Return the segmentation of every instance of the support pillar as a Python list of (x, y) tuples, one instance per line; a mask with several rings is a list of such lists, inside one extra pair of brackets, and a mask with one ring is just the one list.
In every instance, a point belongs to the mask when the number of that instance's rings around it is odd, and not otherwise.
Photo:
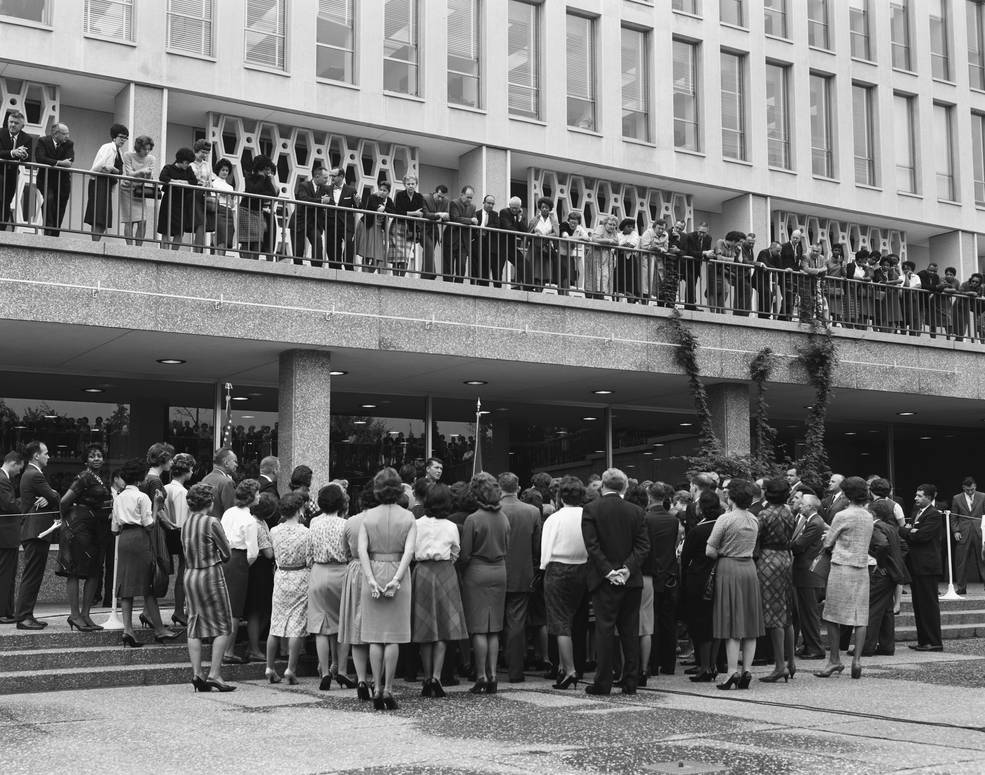
[(329, 352), (308, 350), (286, 350), (279, 355), (278, 432), (278, 455), (283, 473), (288, 477), (295, 467), (303, 463), (313, 470), (312, 493), (330, 480), (329, 459), (331, 387), (331, 357)]
[(453, 199), (464, 185), (471, 185), (475, 191), (474, 203), (477, 210), (481, 208), (481, 203), (484, 196), (490, 194), (496, 198), (496, 211), (507, 207), (510, 185), (510, 175), (508, 153), (505, 149), (488, 146), (478, 146), (460, 157), (456, 190), (449, 192)]
[(722, 443), (726, 454), (748, 454), (751, 450), (749, 388), (746, 384), (720, 383), (709, 387), (707, 391), (711, 408), (713, 429)]
[(168, 93), (166, 89), (132, 83), (128, 83), (116, 96), (114, 102), (114, 121), (126, 125), (130, 132), (129, 149), (133, 147), (133, 142), (138, 136), (145, 135), (150, 136), (155, 142), (155, 148), (153, 152), (161, 164), (173, 157), (173, 153), (169, 153), (166, 147), (167, 137), (167, 105)]
[(970, 232), (957, 230), (929, 237), (929, 260), (937, 262), (939, 274), (943, 276), (946, 267), (951, 266), (957, 268), (957, 277), (962, 282), (968, 278), (972, 272), (983, 271), (979, 263), (977, 244), (977, 234)]
[(770, 221), (771, 217), (769, 197), (753, 194), (745, 194), (722, 202), (722, 213), (713, 217), (711, 224), (712, 234), (719, 238), (732, 229), (756, 235), (756, 251), (770, 246)]

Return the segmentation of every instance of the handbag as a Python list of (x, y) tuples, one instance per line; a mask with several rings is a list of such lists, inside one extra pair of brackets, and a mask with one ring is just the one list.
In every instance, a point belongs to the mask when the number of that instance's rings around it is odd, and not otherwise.
[(151, 593), (156, 598), (162, 598), (166, 596), (169, 583), (169, 576), (163, 562), (159, 557), (153, 560), (154, 565), (153, 576), (151, 584)]
[(161, 198), (162, 194), (160, 187), (154, 183), (142, 183), (133, 187), (131, 196), (135, 199), (157, 199)]
[(702, 598), (705, 601), (710, 602), (714, 600), (715, 584), (718, 562), (717, 558), (714, 564), (705, 583)]
[(810, 568), (811, 572), (823, 579), (826, 583), (830, 572), (831, 562), (831, 553), (827, 550), (822, 550), (815, 558), (812, 562)]

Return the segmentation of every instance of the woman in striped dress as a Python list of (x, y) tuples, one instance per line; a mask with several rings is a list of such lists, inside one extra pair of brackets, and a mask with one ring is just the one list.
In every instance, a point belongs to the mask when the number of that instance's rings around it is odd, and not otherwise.
[(309, 529), (300, 523), (300, 516), (307, 499), (302, 493), (292, 492), (281, 498), (279, 506), (282, 522), (270, 531), (277, 568), (275, 572), (270, 631), (267, 639), (265, 676), (272, 683), (278, 683), (282, 679), (273, 668), (279, 647), (279, 638), (289, 638), (288, 666), (284, 674), (290, 684), (297, 684), (296, 669), (302, 643), (307, 634), (307, 600), (310, 569), (313, 561), (313, 550)]
[(362, 511), (346, 520), (344, 535), (350, 560), (343, 586), (340, 608), (339, 635), (340, 642), (351, 648), (352, 657), (357, 679), (357, 695), (360, 700), (367, 701), (371, 698), (367, 677), (369, 647), (361, 638), (361, 616), (360, 605), (363, 577), (363, 572), (359, 558), (358, 539), (361, 526), (367, 511), (379, 504), (371, 487), (364, 487), (360, 497), (360, 504)]
[[(232, 613), (222, 565), (229, 559), (230, 552), (225, 533), (218, 519), (210, 515), (214, 499), (214, 490), (210, 485), (196, 484), (187, 492), (186, 500), (190, 513), (181, 530), (181, 541), (186, 566), (184, 583), (188, 613), (187, 639), (189, 655), (193, 670), (193, 684), (195, 691), (232, 691), (236, 688), (224, 682), (220, 674), (222, 659), (232, 634)], [(212, 638), (211, 661), (207, 679), (202, 676), (202, 638)]]

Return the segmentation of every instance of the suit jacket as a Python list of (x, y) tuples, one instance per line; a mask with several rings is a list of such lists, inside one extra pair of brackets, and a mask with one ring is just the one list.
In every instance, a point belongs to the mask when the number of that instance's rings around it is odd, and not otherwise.
[(591, 592), (606, 582), (607, 573), (625, 566), (630, 572), (626, 587), (642, 587), (641, 568), (650, 548), (643, 509), (626, 501), (616, 493), (607, 493), (584, 506), (582, 520), (582, 532), (589, 558), (588, 565), (588, 587)]
[(802, 238), (796, 247), (790, 242), (782, 243), (781, 248), (780, 259), (781, 269), (799, 269), (803, 258), (808, 254), (805, 248), (805, 242)]
[(0, 469), (0, 549), (18, 549), (20, 542), (20, 531), (22, 519), (22, 512), (15, 488), (6, 472)]
[(231, 477), (222, 469), (214, 468), (212, 472), (205, 476), (201, 483), (213, 487), (215, 494), (213, 505), (210, 514), (220, 519), (227, 509), (235, 505), (235, 487)]
[(963, 492), (956, 495), (952, 498), (950, 521), (950, 531), (952, 536), (957, 533), (961, 534), (960, 540), (954, 539), (960, 544), (965, 544), (971, 534), (973, 521), (980, 521), (985, 513), (985, 493), (976, 491), (972, 497), (972, 508), (969, 510), (966, 498)]
[(467, 251), (472, 239), (472, 232), (468, 227), (472, 226), (472, 218), (476, 217), (476, 207), (472, 204), (463, 204), (457, 197), (448, 204), (449, 222), (453, 224), (460, 224), (461, 228), (453, 226), (450, 231), (454, 247), (461, 251)]
[(800, 516), (791, 543), (791, 549), (793, 556), (793, 564), (792, 569), (794, 586), (800, 588), (808, 588), (825, 589), (827, 580), (810, 571), (811, 565), (821, 550), (823, 534), (826, 528), (825, 521), (818, 513), (814, 513), (801, 524)]
[(257, 478), (260, 484), (259, 493), (261, 494), (266, 493), (270, 493), (276, 497), (280, 498), (276, 480), (269, 480), (265, 475), (261, 475)]
[(679, 575), (676, 550), (680, 524), (677, 518), (672, 515), (661, 504), (646, 509), (644, 517), (650, 547), (641, 567), (641, 574), (652, 576), (655, 593), (663, 592), (669, 579), (677, 580)]
[[(933, 293), (940, 293), (942, 289), (942, 277), (938, 274), (932, 275), (925, 269), (916, 273), (920, 280), (922, 288)], [(924, 299), (923, 295), (920, 296)]]
[[(49, 485), (42, 471), (29, 463), (25, 468), (20, 479), (20, 501), (26, 512), (21, 525), (20, 540), (24, 541), (38, 538), (39, 534), (51, 527), (59, 511), (60, 497), (56, 491)], [(48, 504), (35, 513), (33, 504), (39, 496), (44, 497)], [(52, 539), (50, 535), (41, 540), (50, 543)]]
[[(902, 552), (900, 530), (895, 525), (877, 518), (874, 523), (873, 538), (870, 548), (870, 553), (877, 561), (879, 568), (885, 570), (891, 581), (897, 584), (908, 584), (911, 580)], [(881, 535), (885, 544), (884, 548), (880, 549), (875, 548), (877, 541), (877, 535)]]
[(298, 205), (295, 215), (298, 229), (302, 231), (313, 229), (320, 231), (324, 230), (328, 212), (327, 207), (321, 206), (321, 197), (330, 194), (330, 187), (325, 185), (316, 185), (313, 180), (307, 180), (298, 184), (295, 190), (295, 198), (300, 202), (305, 202), (320, 205), (317, 207)]
[(940, 577), (941, 573), (941, 531), (943, 515), (931, 505), (921, 514), (917, 515), (912, 525), (899, 529), (900, 537), (905, 541), (909, 548), (905, 561), (911, 575)]
[(836, 513), (849, 505), (847, 497), (839, 490), (834, 496), (827, 496), (822, 500), (822, 504), (820, 512), (825, 523), (830, 524), (833, 518)]
[(712, 239), (710, 234), (701, 235), (698, 231), (688, 233), (684, 233), (681, 237), (680, 244), (680, 248), (683, 255), (700, 259), (705, 251), (711, 250), (712, 246)]
[(55, 168), (55, 162), (69, 160), (74, 162), (75, 158), (73, 141), (69, 140), (56, 147), (53, 138), (45, 135), (38, 140), (35, 146), (35, 160), (38, 164), (53, 167), (49, 170), (40, 170), (38, 174), (39, 178), (38, 184), (42, 187), (47, 186), (53, 188), (57, 187), (62, 196), (67, 196), (71, 185), (71, 174), (67, 169)]
[(334, 199), (332, 187), (326, 185), (326, 193), (330, 196), (329, 205), (326, 211), (326, 229), (336, 235), (341, 239), (354, 239), (355, 210), (358, 206), (356, 189), (344, 183), (338, 201), (333, 208)]
[[(4, 127), (0, 131), (0, 161), (18, 164), (34, 161), (34, 149), (36, 138), (22, 130), (18, 135), (17, 145), (15, 146), (13, 138), (8, 129)], [(26, 145), (29, 150), (29, 157), (25, 160), (17, 160), (12, 157), (11, 152), (16, 148), (22, 145)]]
[(485, 231), (485, 229), (502, 229), (499, 213), (495, 210), (485, 213), (486, 219), (486, 224), (482, 227), (483, 211), (480, 209), (475, 211), (475, 216), (480, 225), (472, 231), (474, 247), (481, 245), (481, 249), (484, 254), (489, 254), (494, 253), (498, 250), (499, 235), (492, 232)]
[(506, 559), (507, 577), (507, 592), (528, 592), (533, 579), (535, 567), (540, 567), (541, 525), (540, 511), (534, 506), (522, 502), (513, 494), (503, 496), (500, 503), (502, 512), (506, 515), (510, 525), (509, 540)]
[[(439, 203), (433, 193), (423, 196), (424, 208), (424, 218), (428, 220), (437, 222), (441, 220), (440, 213), (449, 213), (450, 207), (450, 202), (447, 198), (443, 201)], [(425, 229), (428, 237), (436, 241), (440, 238), (440, 228), (436, 223), (426, 225)]]

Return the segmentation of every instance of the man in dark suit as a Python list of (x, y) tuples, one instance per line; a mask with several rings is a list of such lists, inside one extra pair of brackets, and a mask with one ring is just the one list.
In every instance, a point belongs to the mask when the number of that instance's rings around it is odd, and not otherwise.
[(329, 268), (339, 269), (344, 268), (352, 270), (354, 265), (355, 210), (358, 206), (356, 189), (345, 183), (345, 171), (340, 167), (333, 167), (331, 171), (331, 186), (327, 193), (325, 203), (331, 206), (325, 216), (325, 244)]
[(49, 458), (48, 450), (44, 442), (32, 441), (24, 447), (24, 457), (28, 462), (20, 478), (20, 501), (22, 508), (27, 511), (21, 524), (20, 539), (24, 554), (24, 567), (19, 591), (16, 600), (14, 616), (17, 620), (17, 629), (43, 629), (48, 623), (38, 621), (34, 616), (34, 609), (46, 567), (51, 539), (51, 534), (41, 537), (52, 526), (59, 511), (60, 497), (47, 482), (43, 472)]
[(951, 503), (950, 532), (953, 538), (954, 548), (953, 562), (954, 566), (954, 583), (958, 594), (966, 594), (968, 569), (969, 563), (976, 567), (979, 580), (985, 580), (985, 569), (982, 557), (983, 542), (982, 537), (982, 518), (985, 513), (985, 494), (977, 492), (975, 480), (969, 476), (962, 481), (963, 492), (954, 496)]
[(900, 535), (909, 546), (905, 561), (911, 577), (910, 587), (916, 624), (918, 643), (909, 645), (911, 649), (922, 651), (943, 651), (940, 612), (937, 587), (941, 566), (941, 531), (943, 516), (933, 505), (937, 487), (930, 484), (923, 484), (916, 490), (915, 505), (915, 514), (912, 524), (899, 529)]
[(479, 229), (473, 229), (472, 254), (477, 263), (477, 268), (473, 272), (474, 277), (478, 278), (474, 284), (488, 286), (490, 278), (496, 288), (501, 286), (503, 263), (499, 251), (499, 234), (484, 230), (501, 228), (499, 215), (495, 208), (495, 197), (488, 194), (483, 197), (482, 209), (476, 214)]
[[(443, 229), (441, 225), (449, 220), (449, 212), (448, 187), (443, 184), (438, 184), (433, 193), (423, 196), (424, 202), (423, 217), (431, 222), (424, 227), (424, 263), (421, 275), (422, 279), (435, 279), (436, 275), (434, 256), (435, 248), (442, 244)], [(449, 261), (448, 257), (444, 256), (442, 261)]]
[(782, 293), (779, 320), (791, 320), (794, 311), (797, 292), (797, 275), (807, 254), (806, 242), (800, 229), (796, 229), (790, 233), (790, 240), (781, 245), (778, 272), (776, 276)]
[[(295, 247), (295, 255), (297, 259), (304, 255), (305, 239), (311, 246), (311, 266), (320, 268), (323, 264), (324, 256), (324, 241), (323, 236), (326, 228), (327, 208), (310, 205), (326, 205), (334, 202), (333, 195), (328, 186), (328, 172), (323, 166), (313, 169), (312, 179), (298, 184), (295, 193), (296, 200), (311, 204), (309, 205), (298, 204), (294, 216), (296, 220), (295, 229), (299, 240)], [(296, 260), (296, 264), (301, 262)]]
[(829, 479), (827, 495), (822, 499), (820, 513), (825, 523), (830, 525), (834, 515), (850, 505), (848, 500), (841, 490), (841, 484), (844, 479), (843, 475), (836, 473), (832, 473)]
[(652, 635), (643, 633), (640, 637), (641, 645), (640, 664), (643, 672), (638, 685), (646, 686), (648, 674), (662, 673), (669, 675), (675, 673), (677, 642), (676, 613), (679, 584), (679, 575), (676, 553), (680, 523), (677, 518), (669, 513), (668, 507), (674, 491), (671, 485), (658, 481), (652, 483), (647, 490), (648, 505), (644, 517), (650, 548), (641, 565), (641, 571), (644, 582), (644, 599), (647, 584), (652, 586), (653, 601), (652, 620), (654, 625)]
[(448, 220), (452, 224), (448, 230), (449, 238), (446, 242), (450, 249), (448, 258), (443, 261), (445, 281), (462, 283), (468, 274), (473, 230), (469, 228), (478, 225), (475, 207), (473, 203), (474, 189), (467, 185), (461, 189), (460, 196), (450, 203)]
[(586, 687), (586, 694), (607, 695), (611, 692), (615, 646), (614, 629), (619, 628), (623, 657), (622, 694), (635, 694), (639, 677), (639, 613), (643, 583), (640, 568), (649, 551), (649, 542), (643, 509), (622, 499), (629, 483), (626, 476), (620, 469), (610, 468), (603, 473), (600, 497), (586, 505), (583, 510), (582, 531), (588, 555), (588, 585), (596, 618), (596, 641), (597, 663), (595, 682)]
[(821, 551), (823, 535), (827, 527), (818, 512), (819, 500), (816, 495), (806, 494), (798, 490), (792, 495), (791, 506), (798, 515), (791, 543), (793, 558), (792, 574), (796, 604), (794, 612), (795, 642), (799, 631), (803, 642), (795, 654), (802, 659), (821, 659), (825, 657), (825, 649), (820, 636), (821, 614), (821, 603), (826, 587), (826, 580), (813, 572), (810, 566)]
[(704, 259), (704, 253), (712, 249), (712, 241), (707, 223), (701, 222), (695, 231), (683, 234), (680, 241), (681, 256), (680, 263), (680, 271), (681, 277), (685, 284), (685, 309), (696, 310), (697, 286), (700, 280), (702, 263)]
[(931, 338), (936, 338), (937, 324), (941, 316), (943, 283), (938, 271), (938, 266), (937, 262), (930, 262), (927, 268), (916, 273), (920, 280), (921, 287), (926, 293), (919, 294), (921, 315), (923, 319), (929, 326)]
[(534, 574), (535, 563), (539, 569), (541, 528), (540, 511), (535, 507), (518, 500), (519, 478), (511, 472), (504, 472), (497, 477), (503, 494), (500, 505), (510, 524), (509, 540), (506, 559), (507, 575), (507, 590), (504, 622), (505, 640), (504, 655), (506, 659), (509, 683), (516, 683), (524, 681), (523, 671), (526, 653), (526, 626), (530, 587)]
[(781, 247), (779, 242), (772, 241), (768, 248), (761, 250), (756, 257), (756, 267), (752, 278), (753, 286), (757, 296), (758, 318), (766, 319), (770, 318), (773, 306), (773, 283), (779, 278), (775, 271), (781, 267), (780, 259)]
[(61, 225), (71, 192), (71, 175), (67, 170), (74, 166), (74, 145), (70, 137), (69, 127), (63, 123), (58, 123), (53, 126), (50, 136), (41, 137), (37, 142), (35, 148), (35, 160), (40, 165), (46, 165), (52, 169), (40, 170), (38, 184), (43, 196), (44, 201), (42, 206), (44, 222), (44, 233), (48, 236), (59, 236)]
[(14, 623), (15, 600), (14, 593), (16, 572), (18, 566), (22, 512), (14, 481), (24, 468), (23, 457), (16, 451), (7, 452), (0, 470), (0, 624)]
[(229, 447), (224, 447), (217, 450), (214, 456), (214, 466), (212, 471), (202, 479), (201, 483), (211, 486), (214, 491), (214, 501), (210, 514), (220, 519), (227, 509), (235, 505), (235, 487), (232, 477), (238, 466), (238, 459), (235, 453)]
[(26, 120), (22, 111), (14, 110), (7, 115), (7, 127), (0, 130), (0, 197), (0, 230), (12, 230), (19, 219), (18, 204), (14, 199), (16, 195), (19, 170), (19, 164), (32, 161), (35, 138), (22, 130)]
[[(500, 228), (507, 231), (523, 234), (527, 232), (527, 223), (522, 205), (522, 200), (518, 197), (511, 197), (508, 202), (508, 207), (499, 211)], [(522, 261), (518, 236), (502, 234), (499, 246), (499, 255), (502, 267), (509, 262), (512, 266), (512, 275), (514, 283), (520, 271), (520, 265)]]

